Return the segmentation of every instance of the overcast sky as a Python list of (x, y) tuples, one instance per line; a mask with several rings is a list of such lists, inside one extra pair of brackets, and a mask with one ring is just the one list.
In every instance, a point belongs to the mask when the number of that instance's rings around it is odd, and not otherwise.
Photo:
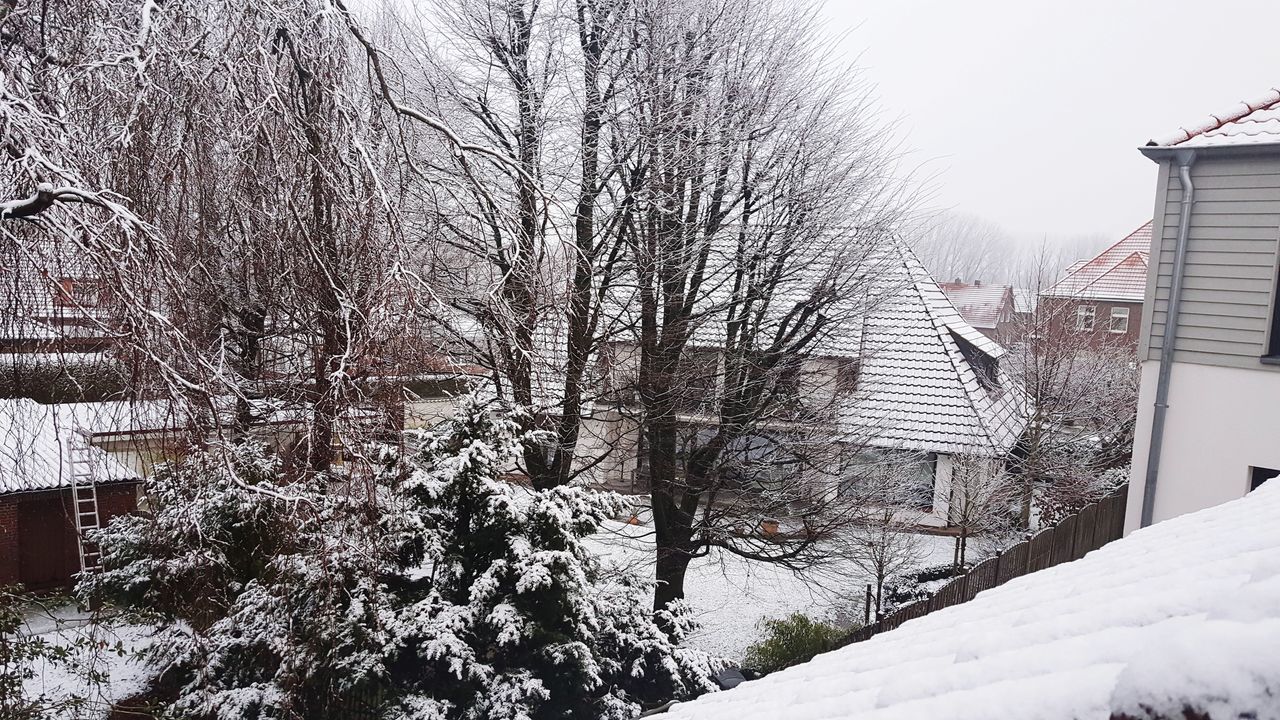
[(1151, 217), (1154, 200), (1155, 166), (1135, 150), (1148, 139), (1222, 111), (1240, 99), (1253, 99), (1280, 83), (1276, 29), (1280, 24), (1280, 1), (1238, 2), (1171, 0), (1075, 0), (1067, 3), (1038, 0), (827, 0), (823, 11), (849, 60), (857, 59), (876, 87), (884, 113), (897, 118), (914, 161), (935, 174), (933, 206), (975, 214), (992, 220), (1020, 238), (1104, 233), (1117, 239)]

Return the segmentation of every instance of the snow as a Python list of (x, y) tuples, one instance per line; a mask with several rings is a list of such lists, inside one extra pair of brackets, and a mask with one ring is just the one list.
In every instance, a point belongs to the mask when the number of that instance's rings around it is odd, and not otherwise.
[[(781, 618), (799, 612), (815, 618), (844, 623), (861, 620), (866, 585), (872, 581), (853, 562), (844, 558), (834, 557), (822, 565), (799, 574), (780, 566), (748, 561), (721, 550), (691, 563), (686, 579), (686, 599), (693, 611), (700, 628), (690, 636), (688, 644), (695, 648), (736, 661), (741, 660), (747, 647), (759, 640), (763, 620)], [(653, 539), (651, 526), (609, 522), (604, 532), (591, 538), (593, 547), (604, 554), (608, 562), (631, 569), (649, 579), (653, 578)], [(954, 537), (923, 535), (927, 554), (921, 567), (950, 562), (954, 548)]]
[(1145, 717), (1181, 717), (1185, 707), (1216, 717), (1280, 718), (1280, 568), (1280, 486), (1264, 486), (1243, 499), (1160, 523), (1089, 554), (1082, 560), (1027, 575), (983, 593), (974, 600), (905, 623), (902, 627), (734, 689), (675, 706), (668, 719), (731, 720), (866, 718), (1108, 718), (1113, 712)]
[[(137, 655), (150, 645), (153, 629), (142, 625), (109, 623), (79, 610), (73, 605), (66, 605), (47, 612), (32, 613), (27, 619), (24, 632), (38, 636), (54, 645), (70, 649), (72, 663), (41, 662), (33, 667), (37, 675), (24, 683), (24, 692), (29, 696), (43, 695), (53, 705), (74, 698), (83, 698), (87, 705), (76, 717), (106, 717), (112, 703), (128, 698), (145, 690), (152, 672)], [(96, 686), (88, 680), (90, 671), (103, 674), (104, 682)], [(77, 639), (91, 641), (88, 647), (76, 643)]]

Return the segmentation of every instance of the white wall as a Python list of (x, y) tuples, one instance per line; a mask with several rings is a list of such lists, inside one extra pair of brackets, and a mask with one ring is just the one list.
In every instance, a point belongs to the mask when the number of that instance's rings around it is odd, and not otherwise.
[[(1242, 497), (1248, 490), (1250, 465), (1280, 469), (1280, 374), (1269, 370), (1251, 370), (1176, 362), (1172, 366), (1169, 401), (1153, 518), (1159, 521)], [(1139, 526), (1159, 362), (1145, 360), (1141, 366), (1141, 385), (1125, 529), (1126, 534)]]

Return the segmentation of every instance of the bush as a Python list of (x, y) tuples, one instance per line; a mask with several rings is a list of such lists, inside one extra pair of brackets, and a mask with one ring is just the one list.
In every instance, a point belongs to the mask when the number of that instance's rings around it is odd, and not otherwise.
[(846, 632), (832, 625), (812, 619), (801, 613), (795, 613), (784, 619), (771, 619), (764, 621), (765, 637), (747, 649), (744, 663), (748, 668), (764, 673), (771, 673), (809, 660), (818, 654), (831, 650)]

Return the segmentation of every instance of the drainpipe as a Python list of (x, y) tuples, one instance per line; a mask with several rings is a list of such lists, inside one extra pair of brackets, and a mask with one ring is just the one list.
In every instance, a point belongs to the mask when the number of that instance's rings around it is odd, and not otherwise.
[(1194, 187), (1191, 176), (1191, 168), (1195, 160), (1194, 149), (1176, 154), (1182, 196), (1172, 278), (1165, 322), (1163, 331), (1150, 443), (1146, 471), (1140, 520), (1140, 527), (1147, 527), (1152, 523), (1155, 495), (1163, 442), (1163, 436), (1168, 407), (1168, 399), (1181, 298), (1192, 209), (1194, 201)]

